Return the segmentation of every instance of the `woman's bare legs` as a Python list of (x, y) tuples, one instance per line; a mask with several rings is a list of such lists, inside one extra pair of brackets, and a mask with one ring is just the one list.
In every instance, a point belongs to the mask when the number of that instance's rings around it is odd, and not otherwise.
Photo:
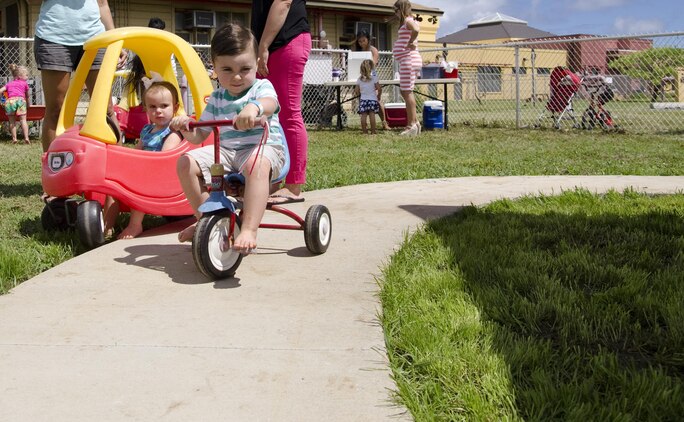
[(45, 113), (42, 125), (41, 141), (44, 153), (48, 150), (50, 144), (56, 135), (56, 131), (57, 123), (62, 105), (70, 82), (70, 72), (47, 70), (41, 70), (41, 76), (45, 102)]
[(401, 91), (401, 94), (406, 104), (407, 114), (407, 126), (410, 127), (418, 123), (417, 118), (416, 102), (415, 97), (412, 91)]

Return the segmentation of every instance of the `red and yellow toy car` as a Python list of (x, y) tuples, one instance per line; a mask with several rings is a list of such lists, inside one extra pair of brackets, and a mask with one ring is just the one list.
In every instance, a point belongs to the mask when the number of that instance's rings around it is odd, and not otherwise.
[[(133, 208), (152, 215), (176, 216), (191, 215), (193, 212), (182, 190), (176, 174), (176, 161), (180, 155), (197, 146), (184, 141), (175, 149), (162, 152), (149, 152), (117, 145), (121, 135), (117, 125), (110, 120), (107, 115), (119, 55), (124, 48), (135, 52), (141, 59), (148, 75), (155, 71), (178, 88), (178, 83), (171, 61), (172, 54), (186, 73), (196, 115), (200, 114), (213, 88), (202, 62), (197, 54), (187, 42), (172, 33), (150, 28), (128, 27), (108, 31), (92, 38), (84, 45), (85, 53), (70, 84), (58, 122), (56, 137), (42, 158), (42, 184), (46, 193), (55, 198), (46, 203), (41, 218), (43, 227), (48, 230), (75, 227), (82, 242), (88, 247), (97, 247), (105, 242), (102, 206), (107, 195), (114, 197), (125, 207)], [(98, 49), (105, 49), (104, 58), (83, 123), (76, 123), (76, 113), (82, 88)], [(209, 138), (205, 144), (211, 144), (214, 140)], [(178, 113), (184, 113), (182, 103)]]

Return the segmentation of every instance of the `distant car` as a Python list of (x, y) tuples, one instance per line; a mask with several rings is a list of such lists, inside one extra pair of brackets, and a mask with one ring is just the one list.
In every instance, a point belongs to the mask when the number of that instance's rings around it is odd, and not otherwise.
[[(42, 157), (42, 184), (46, 193), (53, 198), (46, 204), (41, 217), (43, 227), (48, 230), (75, 227), (82, 242), (88, 247), (96, 247), (104, 243), (104, 224), (102, 209), (105, 197), (110, 195), (120, 201), (123, 206), (136, 209), (148, 214), (170, 216), (192, 215), (193, 211), (184, 194), (176, 175), (176, 162), (179, 156), (197, 146), (184, 141), (174, 150), (159, 152), (149, 152), (118, 145), (121, 134), (118, 127), (107, 115), (118, 58), (123, 48), (134, 51), (141, 59), (148, 75), (155, 71), (178, 88), (178, 83), (171, 62), (172, 53), (186, 73), (196, 115), (200, 114), (212, 90), (212, 85), (202, 61), (188, 43), (174, 34), (156, 29), (139, 27), (125, 27), (107, 31), (88, 40), (84, 46), (85, 53), (75, 73), (66, 95), (57, 126), (57, 136)], [(76, 112), (82, 88), (98, 49), (107, 49), (83, 123), (75, 123)], [(210, 137), (204, 144), (211, 144), (214, 137)], [(178, 113), (185, 112), (182, 105)]]

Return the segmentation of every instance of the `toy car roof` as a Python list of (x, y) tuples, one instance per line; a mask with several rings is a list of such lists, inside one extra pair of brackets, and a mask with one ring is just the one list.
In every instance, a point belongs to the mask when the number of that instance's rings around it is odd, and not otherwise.
[(106, 122), (107, 110), (119, 57), (122, 49), (132, 50), (140, 57), (148, 74), (153, 71), (160, 74), (162, 78), (178, 87), (171, 60), (172, 53), (181, 66), (188, 80), (188, 87), (192, 93), (194, 108), (199, 115), (204, 108), (206, 99), (211, 93), (213, 89), (203, 63), (196, 52), (185, 40), (174, 34), (161, 30), (144, 27), (124, 27), (107, 31), (91, 38), (84, 45), (84, 54), (69, 86), (61, 112), (57, 127), (58, 136), (73, 125), (82, 88), (99, 49), (106, 49), (83, 125), (80, 131), (81, 135), (112, 144), (117, 143), (116, 135)]

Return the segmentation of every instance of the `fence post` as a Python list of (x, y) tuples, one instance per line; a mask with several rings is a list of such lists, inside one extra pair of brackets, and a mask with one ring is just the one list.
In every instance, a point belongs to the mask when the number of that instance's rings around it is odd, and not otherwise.
[(531, 85), (532, 93), (531, 98), (533, 106), (536, 106), (536, 79), (535, 81), (536, 75), (536, 52), (533, 46), (531, 49), (531, 72), (530, 70), (531, 78)]
[(519, 76), (520, 72), (519, 67), (519, 46), (515, 46), (515, 90), (516, 112), (516, 129), (520, 129), (520, 83)]

